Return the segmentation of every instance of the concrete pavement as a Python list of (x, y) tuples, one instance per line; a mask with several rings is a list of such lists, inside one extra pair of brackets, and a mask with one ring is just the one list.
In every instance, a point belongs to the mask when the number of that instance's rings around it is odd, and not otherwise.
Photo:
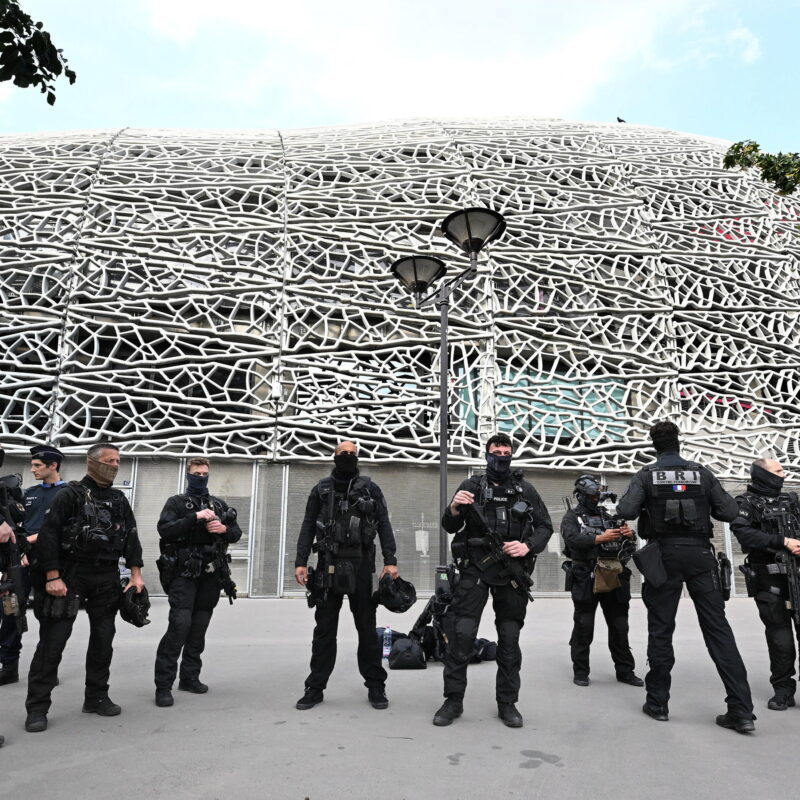
[[(24, 733), (24, 682), (0, 688), (0, 730), (7, 742), (0, 754), (2, 797), (111, 798), (228, 798), (290, 800), (458, 798), (569, 798), (573, 800), (638, 797), (770, 798), (791, 792), (800, 777), (800, 765), (793, 755), (800, 732), (800, 708), (775, 713), (765, 708), (770, 692), (764, 635), (753, 601), (735, 598), (727, 609), (749, 672), (758, 718), (756, 734), (747, 737), (716, 727), (713, 717), (724, 710), (724, 689), (705, 650), (690, 600), (682, 600), (675, 640), (676, 654), (670, 722), (658, 723), (642, 715), (643, 690), (616, 683), (605, 643), (605, 623), (598, 615), (590, 688), (572, 685), (568, 645), (572, 608), (568, 599), (539, 599), (531, 606), (523, 636), (522, 730), (507, 729), (496, 717), (493, 664), (471, 665), (464, 716), (448, 728), (434, 728), (430, 719), (441, 701), (441, 666), (432, 663), (425, 671), (389, 672), (387, 711), (372, 710), (356, 668), (354, 627), (346, 607), (340, 624), (339, 659), (323, 704), (303, 713), (294, 709), (307, 669), (314, 615), (300, 600), (239, 600), (232, 608), (222, 599), (211, 623), (202, 678), (212, 687), (206, 696), (175, 691), (175, 706), (163, 710), (154, 706), (152, 674), (156, 645), (166, 626), (167, 601), (155, 599), (149, 626), (139, 630), (118, 620), (110, 696), (124, 708), (121, 716), (107, 719), (81, 713), (88, 620), (81, 614), (63, 660), (46, 733)], [(633, 600), (630, 633), (640, 675), (645, 674), (645, 614), (640, 600)], [(404, 616), (379, 611), (378, 622), (406, 632), (423, 606), (421, 602)], [(36, 622), (30, 614), (31, 630), (25, 637), (22, 665), (26, 671), (37, 637)], [(493, 619), (488, 606), (479, 634), (494, 640)]]

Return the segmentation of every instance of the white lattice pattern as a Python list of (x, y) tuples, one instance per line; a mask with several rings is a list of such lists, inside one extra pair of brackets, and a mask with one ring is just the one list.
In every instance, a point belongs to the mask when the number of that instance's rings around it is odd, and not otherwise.
[(438, 233), (438, 222), (453, 209), (470, 205), (490, 206), (507, 217), (508, 233), (481, 257), (479, 275), (456, 295), (451, 313), (451, 450), (455, 462), (479, 457), (481, 439), (499, 427), (512, 435), (528, 465), (628, 471), (648, 459), (643, 443), (649, 422), (665, 415), (681, 423), (690, 452), (726, 475), (738, 475), (753, 455), (771, 452), (788, 463), (798, 464), (800, 310), (800, 202), (777, 195), (753, 176), (721, 169), (724, 144), (652, 128), (530, 119), (405, 122), (280, 132), (126, 130), (0, 137), (0, 194), (3, 444), (18, 450), (46, 436), (69, 451), (106, 437), (141, 455), (198, 453), (290, 459), (326, 459), (340, 437), (356, 438), (370, 459), (432, 463), (438, 458), (438, 312), (433, 308), (417, 311), (388, 273), (393, 259), (422, 250), (442, 256), (453, 273), (466, 265)]

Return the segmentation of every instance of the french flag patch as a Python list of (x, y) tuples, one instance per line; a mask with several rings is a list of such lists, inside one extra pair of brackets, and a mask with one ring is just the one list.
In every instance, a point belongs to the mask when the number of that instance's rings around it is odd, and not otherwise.
[(676, 485), (672, 485), (674, 486), (672, 488), (674, 492), (685, 492), (687, 488), (688, 487), (684, 484), (680, 484)]

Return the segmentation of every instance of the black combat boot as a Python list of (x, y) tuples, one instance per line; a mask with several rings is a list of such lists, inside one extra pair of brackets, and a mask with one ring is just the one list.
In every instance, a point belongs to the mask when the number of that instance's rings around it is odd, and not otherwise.
[(664, 706), (656, 706), (645, 703), (642, 708), (643, 712), (655, 720), (660, 721), (668, 721), (669, 718), (668, 713), (668, 709)]
[(590, 680), (588, 675), (582, 674), (575, 674), (573, 678), (573, 684), (580, 686), (585, 687), (590, 685)]
[(463, 712), (463, 704), (460, 699), (450, 698), (446, 698), (442, 706), (438, 709), (433, 718), (433, 724), (437, 726), (448, 726), (457, 718), (461, 716)]
[(368, 700), (374, 709), (386, 709), (389, 703), (384, 688), (370, 688), (368, 691)]
[(644, 681), (632, 672), (628, 673), (618, 673), (616, 677), (617, 681), (636, 687), (644, 687)]
[(795, 698), (791, 695), (787, 695), (777, 694), (768, 701), (767, 706), (770, 710), (785, 711), (787, 708), (795, 706)]
[(516, 708), (515, 704), (511, 703), (504, 703), (498, 702), (498, 716), (506, 726), (514, 728), (519, 728), (523, 726), (523, 718), (519, 711)]
[(298, 700), (295, 705), (296, 709), (301, 710), (308, 710), (312, 708), (316, 705), (323, 702), (324, 696), (322, 690), (314, 689), (310, 687), (305, 687), (305, 692), (303, 697)]
[(121, 707), (115, 703), (108, 697), (105, 697), (97, 700), (85, 700), (82, 709), (83, 713), (95, 713), (99, 715), (108, 717), (113, 716), (118, 716), (121, 712)]
[(159, 707), (171, 707), (174, 703), (174, 699), (171, 690), (167, 688), (156, 688), (155, 693), (155, 704)]
[(4, 664), (0, 670), (0, 685), (4, 685), (14, 683), (19, 681), (18, 666), (18, 662), (8, 664)]
[(179, 680), (178, 688), (179, 690), (199, 694), (207, 693), (209, 689), (208, 685), (203, 683), (198, 679), (193, 680)]
[(755, 716), (751, 714), (746, 716), (738, 715), (728, 711), (727, 714), (716, 716), (716, 724), (722, 727), (735, 730), (740, 733), (749, 733), (755, 730), (754, 722)]
[(27, 714), (25, 725), (25, 730), (28, 732), (44, 732), (47, 728), (47, 715), (43, 712), (31, 712)]

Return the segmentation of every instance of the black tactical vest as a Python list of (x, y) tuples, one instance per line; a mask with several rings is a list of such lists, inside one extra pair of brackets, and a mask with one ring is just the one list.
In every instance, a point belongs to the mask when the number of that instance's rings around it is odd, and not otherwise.
[(522, 485), (513, 479), (509, 486), (506, 482), (500, 486), (490, 486), (486, 474), (471, 479), (472, 486), (469, 490), (475, 495), (475, 503), (481, 511), (489, 528), (500, 535), (504, 541), (522, 541), (529, 535), (530, 523), (529, 515), (516, 513), (511, 510), (519, 502), (525, 503), (529, 510), (530, 506), (524, 496)]
[(749, 492), (745, 495), (750, 506), (755, 510), (757, 519), (755, 520), (765, 532), (776, 534), (781, 533), (780, 518), (785, 515), (795, 516), (798, 502), (796, 493), (786, 494), (780, 494), (776, 496), (766, 496)]
[(108, 499), (99, 499), (94, 496), (91, 489), (76, 481), (71, 481), (65, 486), (65, 491), (71, 491), (78, 501), (79, 507), (77, 515), (67, 526), (62, 542), (62, 548), (70, 555), (82, 560), (90, 560), (117, 562), (124, 553), (127, 536), (127, 531), (124, 526), (124, 509), (125, 501), (123, 492), (111, 488)]
[(645, 481), (647, 498), (646, 505), (652, 532), (656, 537), (666, 536), (697, 535), (709, 536), (711, 532), (710, 511), (707, 495), (702, 483), (701, 465), (691, 462), (678, 466), (662, 467), (655, 465), (645, 467), (646, 476)]
[(371, 478), (358, 476), (350, 483), (348, 492), (335, 492), (333, 479), (329, 477), (321, 479), (317, 485), (322, 511), (322, 520), (327, 528), (332, 522), (334, 540), (338, 546), (337, 554), (339, 558), (361, 558), (362, 554), (372, 548), (377, 529), (376, 502), (370, 493)]

